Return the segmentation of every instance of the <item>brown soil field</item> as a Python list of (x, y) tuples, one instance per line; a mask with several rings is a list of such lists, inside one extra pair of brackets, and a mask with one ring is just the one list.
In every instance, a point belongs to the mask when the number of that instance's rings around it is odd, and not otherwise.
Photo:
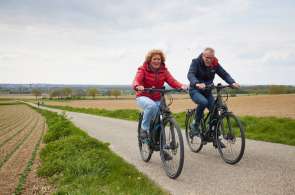
[[(46, 129), (46, 124), (44, 118), (38, 113), (29, 107), (25, 105), (2, 105), (0, 108), (0, 195), (13, 194), (19, 182), (19, 178), (27, 165), (29, 161), (32, 157), (32, 153), (37, 145)], [(27, 183), (32, 182), (31, 179), (35, 179), (32, 176), (27, 178)], [(25, 188), (24, 192), (27, 194), (27, 190)], [(33, 170), (35, 166), (37, 165), (33, 165)], [(26, 183), (26, 188), (28, 187)]]
[(35, 96), (29, 95), (31, 94), (26, 95), (22, 94), (0, 94), (0, 100), (3, 99), (35, 99)]
[[(26, 195), (30, 195), (34, 194), (39, 195), (43, 195), (52, 194), (55, 190), (55, 188), (47, 182), (46, 178), (42, 178), (37, 176), (37, 172), (38, 168), (41, 164), (41, 161), (39, 153), (34, 161), (31, 172), (28, 174), (27, 179), (25, 184), (24, 189), (22, 192), (22, 194)], [(44, 145), (41, 144), (40, 148), (42, 148), (46, 145), (42, 144)]]
[[(229, 97), (227, 102), (229, 109), (238, 115), (242, 116), (246, 115), (259, 116), (271, 116), (282, 117), (295, 118), (295, 94), (289, 94), (285, 95), (267, 95), (245, 96)], [(135, 97), (133, 99), (115, 100), (84, 100), (62, 101), (48, 101), (44, 103), (50, 105), (69, 106), (74, 107), (97, 108), (112, 110), (119, 109), (139, 109), (135, 101)], [(182, 112), (195, 107), (195, 105), (189, 97), (188, 95), (173, 95), (174, 100), (171, 106), (171, 110), (174, 112)]]

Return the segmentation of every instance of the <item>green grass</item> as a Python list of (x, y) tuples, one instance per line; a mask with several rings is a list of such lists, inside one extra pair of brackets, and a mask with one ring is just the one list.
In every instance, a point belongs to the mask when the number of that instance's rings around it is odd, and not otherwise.
[[(295, 146), (295, 120), (288, 118), (266, 117), (242, 116), (240, 118), (246, 130), (246, 137), (249, 139), (285, 144)], [(103, 109), (89, 108), (76, 108), (65, 106), (47, 106), (49, 107), (61, 109), (69, 111), (85, 113), (115, 118), (130, 120), (136, 121), (138, 119), (138, 115), (139, 111), (137, 110), (126, 109), (120, 110), (114, 110), (112, 111)], [(185, 112), (181, 112), (179, 113), (175, 113), (174, 116), (181, 127), (184, 128), (185, 124)]]
[(246, 116), (241, 118), (243, 124), (246, 128), (246, 134), (249, 139), (261, 140), (265, 141), (278, 143), (291, 145), (295, 146), (295, 120), (293, 119), (286, 118), (266, 117), (260, 117)]
[(45, 148), (41, 151), (40, 155), (42, 162), (41, 166), (38, 171), (39, 176), (47, 177), (57, 188), (56, 194), (112, 194), (135, 194), (167, 194), (131, 165), (115, 154), (109, 149), (108, 145), (88, 136), (85, 132), (75, 126), (63, 116), (44, 110), (39, 110), (46, 119), (49, 129), (43, 138), (46, 144)]

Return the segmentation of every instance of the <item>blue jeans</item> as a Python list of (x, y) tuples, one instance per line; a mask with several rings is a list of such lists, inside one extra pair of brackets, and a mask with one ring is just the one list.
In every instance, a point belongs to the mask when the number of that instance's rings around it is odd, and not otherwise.
[(190, 89), (189, 92), (191, 99), (198, 105), (196, 109), (196, 114), (195, 119), (196, 117), (196, 122), (199, 123), (203, 117), (204, 114), (203, 113), (206, 107), (207, 108), (210, 110), (214, 103), (214, 98), (211, 91), (210, 92), (206, 91), (202, 91), (197, 89)]
[(159, 109), (160, 101), (155, 101), (151, 99), (150, 98), (145, 96), (141, 96), (136, 98), (137, 103), (139, 106), (143, 111), (143, 119), (141, 124), (141, 128), (144, 130), (149, 131), (150, 127), (150, 124), (151, 120), (155, 118), (157, 113)]

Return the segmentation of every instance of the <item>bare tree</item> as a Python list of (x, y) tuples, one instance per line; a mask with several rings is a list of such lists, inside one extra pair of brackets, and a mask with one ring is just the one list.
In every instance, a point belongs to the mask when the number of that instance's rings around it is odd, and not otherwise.
[(49, 97), (51, 98), (58, 97), (58, 99), (61, 95), (60, 90), (59, 89), (55, 89), (51, 91), (50, 90)]
[(82, 89), (75, 89), (74, 91), (73, 89), (73, 94), (72, 95), (76, 98), (81, 98), (82, 96), (86, 96), (87, 95), (85, 91)]
[(36, 98), (36, 101), (38, 96), (41, 96), (42, 93), (40, 89), (33, 89), (32, 92), (32, 96), (33, 94)]
[(64, 95), (67, 97), (71, 97), (72, 95), (72, 89), (70, 88), (63, 88), (62, 90)]
[(121, 94), (121, 91), (116, 89), (115, 89), (111, 91), (111, 94), (113, 97), (114, 95), (117, 100), (118, 96), (122, 95)]
[(95, 88), (88, 88), (87, 90), (87, 94), (90, 96), (92, 96), (93, 100), (98, 93), (99, 93), (97, 89)]
[(106, 91), (106, 95), (108, 96), (112, 96), (112, 89), (111, 91), (110, 89)]

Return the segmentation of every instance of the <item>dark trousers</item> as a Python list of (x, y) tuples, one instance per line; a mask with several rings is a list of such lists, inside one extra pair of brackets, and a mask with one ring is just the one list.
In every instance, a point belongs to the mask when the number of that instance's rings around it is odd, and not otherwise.
[(214, 103), (214, 98), (211, 91), (204, 91), (197, 89), (190, 89), (189, 92), (191, 99), (198, 105), (196, 109), (196, 121), (198, 124), (203, 117), (205, 108), (211, 109)]

